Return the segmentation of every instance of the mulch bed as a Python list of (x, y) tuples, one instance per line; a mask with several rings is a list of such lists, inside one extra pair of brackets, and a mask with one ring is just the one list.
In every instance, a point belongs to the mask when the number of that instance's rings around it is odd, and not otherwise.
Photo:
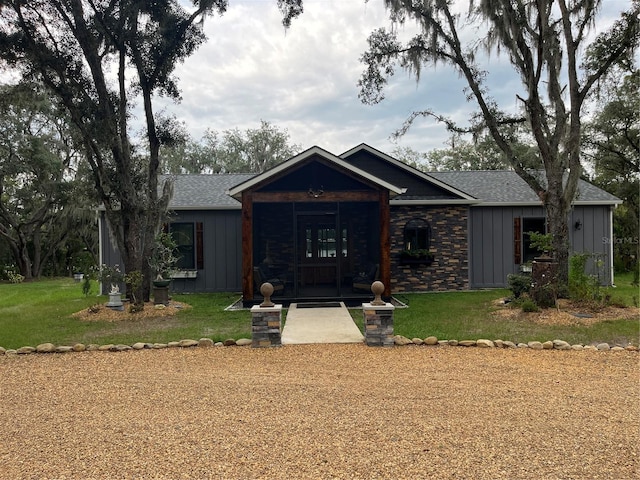
[(124, 310), (120, 311), (107, 307), (103, 304), (97, 304), (71, 315), (75, 318), (78, 318), (84, 321), (90, 321), (113, 322), (139, 320), (163, 317), (172, 316), (185, 309), (192, 308), (188, 304), (172, 301), (167, 305), (156, 305), (152, 302), (146, 302), (143, 310), (135, 313), (129, 313), (129, 303), (124, 303)]
[(558, 300), (557, 307), (553, 308), (543, 309), (538, 312), (524, 312), (519, 308), (505, 304), (502, 299), (494, 301), (494, 305), (500, 307), (491, 314), (496, 317), (501, 318), (525, 320), (531, 323), (549, 325), (592, 325), (600, 322), (623, 319), (640, 319), (640, 308), (632, 307), (625, 308), (612, 306), (602, 307), (595, 307), (581, 304), (562, 299)]

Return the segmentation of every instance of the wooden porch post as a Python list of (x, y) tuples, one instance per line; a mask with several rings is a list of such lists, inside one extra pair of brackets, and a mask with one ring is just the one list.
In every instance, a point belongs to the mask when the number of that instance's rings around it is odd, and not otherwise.
[(389, 194), (387, 189), (380, 191), (379, 199), (380, 221), (380, 281), (384, 284), (385, 288), (383, 295), (386, 296), (391, 296), (391, 290), (390, 285), (391, 281), (390, 262), (390, 217)]
[(242, 271), (243, 301), (253, 300), (254, 296), (253, 285), (253, 200), (251, 192), (242, 192)]

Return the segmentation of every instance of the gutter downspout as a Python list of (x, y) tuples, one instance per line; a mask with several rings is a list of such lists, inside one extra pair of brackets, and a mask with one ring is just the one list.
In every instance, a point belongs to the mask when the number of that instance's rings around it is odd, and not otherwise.
[(615, 287), (614, 278), (614, 245), (613, 222), (613, 212), (617, 205), (615, 205), (610, 207), (609, 216), (609, 223), (610, 221), (609, 230), (609, 243), (610, 249), (609, 253), (610, 257), (610, 285)]

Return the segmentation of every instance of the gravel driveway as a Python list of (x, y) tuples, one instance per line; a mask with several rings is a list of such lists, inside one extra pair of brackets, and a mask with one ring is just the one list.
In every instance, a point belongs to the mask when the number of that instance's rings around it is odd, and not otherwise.
[(638, 452), (640, 425), (638, 353), (624, 352), (502, 350), (455, 347), (421, 347), (369, 348), (363, 345), (305, 345), (268, 349), (235, 347), (146, 350), (120, 353), (94, 352), (0, 357), (0, 478), (76, 479), (159, 478), (416, 479), (625, 479), (640, 478)]

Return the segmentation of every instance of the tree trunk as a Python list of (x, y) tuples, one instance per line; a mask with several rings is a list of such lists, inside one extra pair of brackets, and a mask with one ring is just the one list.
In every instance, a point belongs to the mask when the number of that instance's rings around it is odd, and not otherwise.
[(548, 231), (552, 236), (553, 257), (558, 264), (557, 279), (559, 285), (568, 285), (569, 246), (568, 219), (569, 211), (564, 204), (562, 192), (553, 191), (549, 189), (546, 196), (545, 206), (547, 211)]

